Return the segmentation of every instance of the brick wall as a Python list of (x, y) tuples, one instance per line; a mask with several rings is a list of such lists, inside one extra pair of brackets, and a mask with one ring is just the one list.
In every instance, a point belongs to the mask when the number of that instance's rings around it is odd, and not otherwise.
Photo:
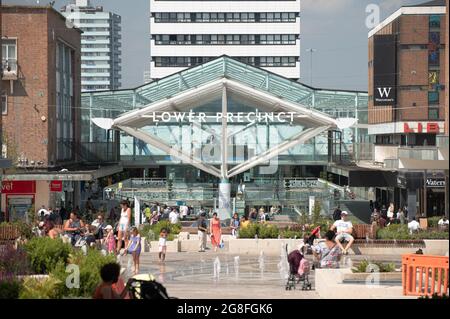
[[(398, 76), (397, 81), (398, 88), (397, 95), (397, 104), (396, 117), (398, 121), (408, 120), (411, 121), (428, 120), (428, 93), (429, 81), (428, 76), (429, 72), (428, 59), (429, 27), (429, 15), (403, 15), (379, 31), (377, 34), (393, 34), (398, 28), (397, 67)], [(373, 100), (369, 100), (369, 124), (374, 124), (392, 122), (394, 119), (391, 106), (383, 107), (373, 107)], [(373, 36), (369, 41), (369, 96), (373, 96), (373, 69), (370, 63), (373, 59)], [(443, 84), (447, 81), (448, 64), (446, 64), (445, 51), (441, 49), (440, 64), (440, 83)], [(443, 120), (447, 117), (445, 112), (445, 106), (448, 102), (444, 91), (441, 90), (439, 100), (439, 119)], [(446, 32), (446, 17), (441, 17), (441, 44), (447, 43)], [(417, 45), (418, 47), (413, 49), (409, 48), (405, 49), (406, 45)], [(427, 46), (422, 49), (418, 46)]]
[(56, 142), (55, 138), (56, 122), (56, 71), (55, 67), (56, 41), (61, 40), (67, 43), (74, 48), (76, 53), (75, 58), (76, 64), (74, 70), (76, 74), (74, 94), (76, 97), (75, 104), (77, 111), (75, 136), (79, 136), (80, 77), (80, 48), (81, 34), (77, 29), (68, 30), (65, 25), (65, 20), (60, 14), (51, 8), (35, 7), (5, 6), (3, 10), (2, 29), (3, 37), (17, 38), (17, 53), (19, 69), (19, 80), (14, 82), (13, 92), (10, 89), (9, 82), (3, 81), (3, 87), (7, 90), (8, 100), (8, 114), (3, 116), (4, 135), (8, 138), (8, 157), (15, 160), (19, 157), (26, 157), (28, 161), (43, 162), (42, 168), (48, 166), (50, 162), (55, 160)]

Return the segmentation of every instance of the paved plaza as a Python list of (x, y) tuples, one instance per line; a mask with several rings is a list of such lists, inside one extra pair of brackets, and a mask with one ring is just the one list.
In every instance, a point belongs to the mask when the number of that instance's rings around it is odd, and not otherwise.
[[(321, 297), (314, 289), (314, 270), (310, 274), (309, 279), (313, 287), (311, 291), (302, 291), (300, 283), (296, 290), (286, 291), (285, 287), (286, 281), (283, 274), (283, 264), (286, 268), (287, 262), (280, 256), (271, 256), (249, 255), (239, 256), (238, 262), (235, 254), (231, 254), (225, 251), (215, 252), (208, 250), (204, 253), (190, 252), (169, 253), (164, 263), (158, 262), (158, 253), (142, 253), (141, 258), (141, 265), (140, 274), (153, 274), (156, 280), (162, 283), (166, 288), (170, 296), (182, 299), (284, 299), (317, 299)], [(374, 260), (386, 262), (394, 262), (396, 267), (400, 267), (400, 257), (377, 255)], [(344, 258), (343, 265), (347, 266), (366, 258), (372, 259), (370, 256), (353, 256)], [(214, 266), (217, 256), (220, 261), (220, 271), (215, 275)], [(128, 257), (123, 257), (122, 262), (123, 267), (131, 267), (131, 263), (126, 261)]]

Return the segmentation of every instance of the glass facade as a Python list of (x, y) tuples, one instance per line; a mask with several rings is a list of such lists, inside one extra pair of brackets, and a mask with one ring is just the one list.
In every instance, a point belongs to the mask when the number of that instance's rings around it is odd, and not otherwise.
[(56, 120), (57, 156), (56, 160), (58, 161), (73, 160), (73, 144), (74, 140), (73, 131), (73, 95), (74, 75), (73, 71), (74, 57), (72, 49), (64, 44), (60, 42), (57, 44), (56, 55), (56, 93), (57, 91)]
[[(107, 137), (107, 132), (91, 123), (90, 119), (96, 117), (115, 118), (128, 111), (144, 107), (223, 77), (231, 79), (291, 102), (325, 113), (333, 117), (358, 117), (360, 124), (367, 124), (367, 96), (366, 92), (331, 91), (320, 89), (314, 89), (227, 57), (221, 57), (199, 66), (131, 90), (84, 93), (82, 97), (83, 117), (82, 141), (105, 142)], [(237, 134), (232, 143), (236, 153), (242, 152), (247, 158), (253, 154), (257, 154), (289, 138), (305, 128), (287, 123), (259, 123), (250, 127), (242, 134)], [(212, 131), (221, 131), (217, 123), (207, 123), (204, 128), (182, 123), (175, 122), (144, 128), (154, 135), (182, 149), (190, 149), (193, 140), (198, 146), (191, 149), (194, 153), (203, 145), (207, 144)], [(316, 137), (307, 144), (294, 147), (280, 156), (279, 161), (288, 165), (300, 165), (304, 163), (327, 163), (329, 143), (328, 135), (324, 134)], [(157, 164), (177, 163), (177, 160), (169, 157), (161, 151), (140, 141), (121, 133), (120, 149), (123, 159), (132, 160), (151, 158), (151, 162)], [(354, 153), (355, 145), (365, 141), (367, 136), (367, 129), (352, 129), (344, 130), (342, 137), (345, 147), (350, 153)], [(229, 112), (253, 112), (258, 108), (258, 104), (238, 96), (228, 97)], [(218, 96), (205, 103), (191, 106), (194, 111), (211, 113), (220, 112), (222, 98)], [(239, 131), (250, 123), (230, 123), (230, 130)], [(239, 162), (239, 155), (229, 159), (235, 163)]]

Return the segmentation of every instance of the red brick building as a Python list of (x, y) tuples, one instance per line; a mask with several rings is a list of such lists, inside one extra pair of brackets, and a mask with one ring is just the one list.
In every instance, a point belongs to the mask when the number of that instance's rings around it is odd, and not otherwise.
[(370, 32), (368, 41), (369, 105), (369, 134), (375, 136), (375, 163), (383, 163), (384, 169), (399, 170), (399, 184), (396, 188), (377, 190), (378, 194), (384, 198), (383, 202), (394, 201), (397, 206), (409, 205), (411, 211), (429, 215), (445, 214), (445, 204), (445, 168), (448, 164), (448, 136), (446, 150), (441, 148), (446, 130), (446, 119), (448, 112), (448, 62), (446, 55), (448, 40), (447, 29), (446, 0), (435, 0), (412, 6), (404, 6), (388, 17)]
[[(3, 5), (1, 11), (2, 61), (3, 74), (1, 83), (3, 138), (3, 155), (12, 161), (14, 167), (6, 171), (2, 183), (2, 211), (18, 213), (15, 217), (19, 219), (25, 210), (35, 207), (55, 205), (57, 198), (61, 198), (62, 189), (51, 188), (54, 177), (51, 173), (76, 164), (79, 160), (79, 153), (76, 148), (80, 139), (80, 51), (81, 31), (73, 28), (67, 28), (64, 16), (49, 6), (15, 6)], [(69, 197), (73, 200), (73, 194)]]
[(65, 17), (50, 7), (2, 6), (2, 42), (3, 50), (8, 56), (3, 56), (3, 63), (12, 69), (3, 77), (3, 101), (6, 102), (3, 112), (3, 132), (6, 148), (7, 157), (12, 159), (18, 167), (29, 168), (50, 168), (77, 162), (77, 152), (72, 151), (72, 147), (80, 136), (80, 52), (81, 30), (66, 27)]

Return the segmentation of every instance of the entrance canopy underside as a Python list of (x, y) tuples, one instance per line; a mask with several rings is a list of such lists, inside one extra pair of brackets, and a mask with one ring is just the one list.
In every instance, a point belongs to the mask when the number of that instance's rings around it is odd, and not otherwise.
[[(114, 118), (93, 118), (92, 121), (98, 126), (106, 130), (117, 129), (158, 149), (175, 158), (225, 180), (267, 162), (293, 147), (304, 143), (328, 130), (349, 128), (358, 122), (357, 109), (368, 99), (364, 93), (346, 92), (327, 92), (310, 88), (299, 83), (244, 64), (227, 57), (221, 57), (216, 60), (171, 76), (133, 91), (132, 97), (135, 108)], [(221, 100), (221, 119), (216, 118), (216, 125), (221, 127), (220, 132), (213, 131), (215, 145), (219, 146), (221, 155), (220, 169), (210, 163), (205, 163), (191, 152), (170, 144), (144, 128), (165, 124), (154, 117), (165, 113), (188, 113), (210, 102)], [(286, 123), (301, 128), (301, 130), (278, 144), (271, 146), (234, 167), (228, 168), (229, 160), (228, 150), (232, 137), (246, 128), (235, 131), (227, 128), (233, 120), (227, 116), (237, 112), (229, 110), (229, 98), (256, 106), (256, 112), (272, 113), (284, 119)], [(176, 121), (181, 125), (188, 124), (202, 127), (202, 120), (182, 117)], [(125, 100), (117, 92), (109, 92), (110, 96), (115, 97), (115, 103), (123, 103), (122, 111), (127, 111)], [(146, 86), (150, 91), (155, 85), (158, 89), (153, 99), (148, 96), (142, 99), (143, 90)], [(104, 91), (99, 93), (88, 93), (91, 107), (95, 98), (108, 96)], [(353, 109), (352, 114), (340, 112), (344, 103)], [(315, 108), (316, 102), (320, 105), (328, 104), (328, 108)], [(209, 110), (207, 110), (203, 123), (208, 124)], [(329, 111), (334, 103), (334, 113)], [(197, 85), (192, 85), (193, 80), (197, 80)], [(207, 132), (209, 125), (203, 125)], [(165, 92), (166, 96), (162, 98), (161, 93)]]

